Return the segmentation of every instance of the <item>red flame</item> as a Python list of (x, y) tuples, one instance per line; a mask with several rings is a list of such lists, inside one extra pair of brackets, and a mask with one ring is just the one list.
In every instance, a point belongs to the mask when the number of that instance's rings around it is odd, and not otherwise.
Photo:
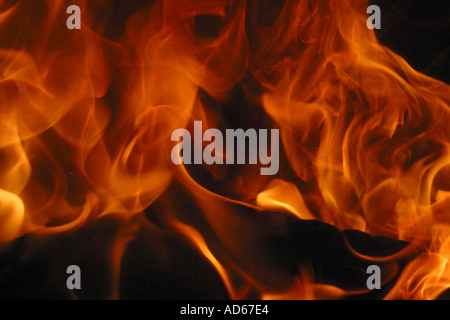
[[(366, 291), (363, 283), (360, 290), (351, 291), (317, 281), (312, 274), (300, 266), (297, 274), (289, 273), (264, 242), (268, 233), (280, 235), (291, 220), (318, 220), (336, 226), (339, 230), (350, 229), (410, 242), (409, 248), (384, 260), (353, 251), (355, 255), (374, 261), (396, 261), (420, 247), (425, 252), (407, 265), (386, 299), (435, 299), (450, 287), (449, 263), (450, 255), (449, 195), (450, 91), (448, 85), (415, 71), (401, 57), (379, 43), (373, 30), (367, 29), (367, 1), (341, 0), (315, 1), (285, 1), (271, 7), (266, 1), (155, 0), (138, 8), (125, 23), (125, 29), (110, 27), (115, 5), (105, 1), (77, 1), (82, 13), (82, 29), (67, 30), (64, 1), (0, 1), (0, 160), (0, 241), (7, 242), (30, 233), (38, 235), (64, 233), (82, 228), (86, 222), (112, 215), (123, 221), (111, 250), (112, 298), (119, 298), (120, 265), (128, 246), (144, 223), (132, 219), (153, 207), (163, 230), (178, 233), (207, 260), (221, 277), (230, 298), (293, 299), (334, 299)], [(203, 122), (204, 129), (245, 126), (280, 129), (281, 147), (280, 171), (276, 177), (261, 176), (256, 165), (175, 166), (171, 160), (171, 133), (178, 128), (191, 129), (195, 120)], [(397, 276), (398, 268), (390, 268), (388, 280)]]

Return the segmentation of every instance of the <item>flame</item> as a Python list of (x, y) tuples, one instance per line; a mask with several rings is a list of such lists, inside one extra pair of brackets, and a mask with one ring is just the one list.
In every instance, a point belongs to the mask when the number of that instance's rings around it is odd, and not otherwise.
[(21, 227), (22, 222), (24, 217), (24, 206), (22, 200), (16, 195), (12, 193), (0, 189), (0, 200), (1, 198), (0, 207), (1, 236), (0, 241), (8, 241), (15, 238), (20, 235)]
[(275, 179), (268, 183), (267, 189), (259, 193), (256, 199), (257, 204), (261, 207), (270, 210), (282, 212), (285, 211), (292, 214), (302, 220), (315, 219), (315, 218), (306, 206), (300, 193), (295, 185), (282, 180)]
[(262, 296), (263, 300), (317, 300), (334, 299), (338, 299), (350, 293), (334, 286), (321, 284), (314, 284), (311, 279), (307, 273), (302, 276), (303, 281), (299, 278), (295, 279), (294, 283), (293, 283), (291, 288), (281, 293), (273, 293), (271, 294), (267, 293)]
[[(379, 43), (374, 32), (366, 27), (367, 0), (335, 0), (319, 1), (293, 0), (281, 2), (268, 11), (266, 1), (184, 0), (160, 0), (141, 7), (115, 29), (109, 23), (115, 6), (102, 1), (76, 1), (83, 14), (82, 30), (66, 30), (64, 2), (51, 0), (21, 1), (0, 1), (0, 178), (0, 241), (4, 243), (31, 232), (40, 235), (69, 232), (110, 214), (124, 222), (110, 250), (114, 278), (112, 298), (119, 298), (120, 263), (139, 227), (131, 218), (153, 206), (159, 208), (162, 228), (182, 235), (217, 270), (231, 298), (292, 299), (338, 299), (357, 292), (318, 282), (310, 273), (288, 271), (271, 253), (266, 241), (269, 234), (281, 237), (290, 219), (318, 219), (342, 230), (350, 229), (410, 242), (409, 249), (384, 259), (396, 260), (409, 255), (413, 247), (424, 251), (408, 264), (385, 299), (436, 299), (450, 287), (450, 190), (449, 115), (450, 91), (448, 85), (413, 70), (404, 59)], [(235, 169), (225, 166), (175, 166), (171, 161), (171, 133), (178, 128), (192, 129), (193, 120), (203, 120), (204, 130), (243, 124), (237, 115), (255, 126), (281, 129), (282, 155), (280, 173), (275, 177), (260, 177), (258, 168), (249, 165)], [(350, 248), (355, 255), (374, 261), (382, 259), (361, 254)], [(185, 199), (194, 209), (185, 207), (178, 199)]]

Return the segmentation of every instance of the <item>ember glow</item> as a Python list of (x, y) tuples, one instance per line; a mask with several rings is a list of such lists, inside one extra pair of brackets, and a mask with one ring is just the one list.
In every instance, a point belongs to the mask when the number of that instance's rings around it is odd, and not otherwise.
[[(87, 252), (99, 259), (88, 263), (102, 275), (89, 280), (106, 283), (96, 298), (123, 299), (130, 267), (142, 264), (142, 277), (159, 278), (158, 270), (183, 279), (174, 257), (187, 247), (213, 275), (209, 279), (220, 279), (217, 289), (232, 299), (342, 299), (368, 293), (366, 268), (370, 265), (382, 265), (383, 299), (437, 299), (450, 288), (450, 86), (414, 70), (403, 58), (378, 42), (374, 30), (367, 28), (367, 0), (298, 0), (278, 1), (186, 0), (130, 1), (129, 7), (114, 1), (0, 0), (0, 244), (0, 254), (20, 247), (17, 264), (25, 264), (52, 246), (70, 248), (70, 252), (42, 260), (42, 264), (60, 273), (48, 287), (66, 297), (83, 298), (65, 288), (66, 267), (85, 263)], [(171, 135), (180, 128), (191, 134), (193, 148), (206, 149), (210, 143), (194, 132), (201, 120), (202, 131), (240, 129), (266, 133), (266, 150), (259, 150), (259, 161), (228, 161), (229, 149), (216, 150), (210, 163), (173, 163), (172, 152), (178, 142)], [(346, 233), (339, 232), (348, 255), (358, 260), (356, 281), (347, 286), (313, 266), (335, 243), (325, 243), (304, 228), (314, 222), (336, 227), (328, 233), (355, 229), (360, 236), (400, 243), (391, 250), (365, 250)], [(279, 132), (279, 171), (267, 175), (261, 174), (278, 150), (270, 140), (270, 132)], [(81, 9), (81, 29), (67, 29), (68, 6), (75, 4)], [(308, 259), (285, 244), (293, 242), (300, 247), (319, 246), (318, 258)]]

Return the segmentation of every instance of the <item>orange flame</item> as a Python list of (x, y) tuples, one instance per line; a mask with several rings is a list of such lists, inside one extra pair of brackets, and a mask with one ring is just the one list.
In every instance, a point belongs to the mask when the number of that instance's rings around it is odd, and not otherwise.
[[(117, 215), (125, 223), (110, 253), (114, 276), (119, 277), (121, 259), (137, 228), (129, 219), (157, 202), (163, 205), (163, 226), (182, 235), (217, 269), (231, 298), (245, 298), (256, 292), (261, 299), (336, 299), (352, 293), (332, 285), (317, 283), (309, 274), (289, 274), (267, 251), (264, 241), (267, 232), (282, 233), (285, 219), (318, 219), (342, 229), (351, 229), (408, 241), (425, 252), (407, 265), (386, 299), (435, 299), (450, 287), (450, 225), (449, 86), (415, 71), (399, 56), (379, 43), (373, 31), (366, 27), (367, 1), (341, 0), (315, 1), (287, 1), (272, 12), (259, 13), (266, 2), (186, 0), (159, 0), (140, 9), (128, 20), (124, 30), (108, 31), (106, 13), (113, 9), (103, 1), (77, 1), (83, 13), (82, 30), (67, 31), (64, 2), (47, 0), (33, 1), (0, 1), (0, 160), (0, 242), (6, 242), (31, 232), (38, 234), (60, 233), (82, 227), (88, 221), (108, 215)], [(171, 161), (171, 133), (178, 128), (189, 128), (196, 119), (211, 128), (232, 125), (227, 112), (248, 112), (248, 122), (280, 129), (283, 155), (281, 172), (275, 178), (263, 177), (250, 165), (235, 170), (227, 166), (175, 166)], [(246, 105), (235, 111), (228, 104), (235, 89), (239, 87)], [(201, 219), (177, 202), (178, 197), (187, 197), (202, 213)], [(116, 278), (112, 296), (118, 298), (118, 282)], [(202, 31), (202, 22), (210, 24)], [(170, 189), (173, 184), (183, 191)]]

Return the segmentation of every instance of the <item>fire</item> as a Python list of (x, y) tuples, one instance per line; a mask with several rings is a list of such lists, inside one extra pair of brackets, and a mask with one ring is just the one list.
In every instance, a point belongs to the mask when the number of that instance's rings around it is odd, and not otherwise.
[[(319, 220), (343, 230), (349, 229), (409, 242), (407, 249), (387, 257), (364, 255), (348, 245), (352, 253), (368, 261), (396, 262), (418, 250), (422, 253), (410, 262), (401, 273), (392, 266), (388, 279), (400, 276), (385, 299), (436, 299), (450, 287), (450, 184), (450, 108), (450, 86), (413, 70), (401, 57), (379, 43), (374, 32), (366, 27), (368, 1), (340, 0), (315, 1), (291, 0), (270, 6), (266, 1), (157, 0), (124, 14), (126, 21), (114, 21), (123, 5), (101, 1), (76, 1), (82, 12), (81, 30), (66, 29), (66, 2), (50, 0), (0, 1), (0, 217), (0, 241), (5, 243), (30, 233), (41, 236), (71, 232), (106, 216), (115, 216), (123, 223), (110, 249), (113, 298), (119, 298), (121, 263), (128, 246), (142, 227), (133, 219), (150, 208), (158, 214), (161, 229), (180, 235), (211, 264), (220, 276), (231, 299), (336, 299), (366, 291), (363, 282), (358, 289), (350, 290), (316, 279), (299, 265), (296, 271), (289, 270), (277, 257), (267, 240), (269, 235), (281, 238), (292, 220)], [(280, 133), (280, 169), (276, 176), (262, 176), (257, 165), (174, 165), (171, 159), (173, 131), (183, 127), (192, 132), (194, 121), (202, 121), (203, 130), (234, 128), (277, 129)], [(201, 138), (194, 143), (206, 147)]]
[(2, 190), (0, 190), (1, 205), (0, 208), (1, 236), (0, 241), (8, 241), (17, 237), (20, 231), (20, 227), (23, 221), (24, 215), (24, 207), (23, 203), (20, 198), (16, 195), (12, 193)]

